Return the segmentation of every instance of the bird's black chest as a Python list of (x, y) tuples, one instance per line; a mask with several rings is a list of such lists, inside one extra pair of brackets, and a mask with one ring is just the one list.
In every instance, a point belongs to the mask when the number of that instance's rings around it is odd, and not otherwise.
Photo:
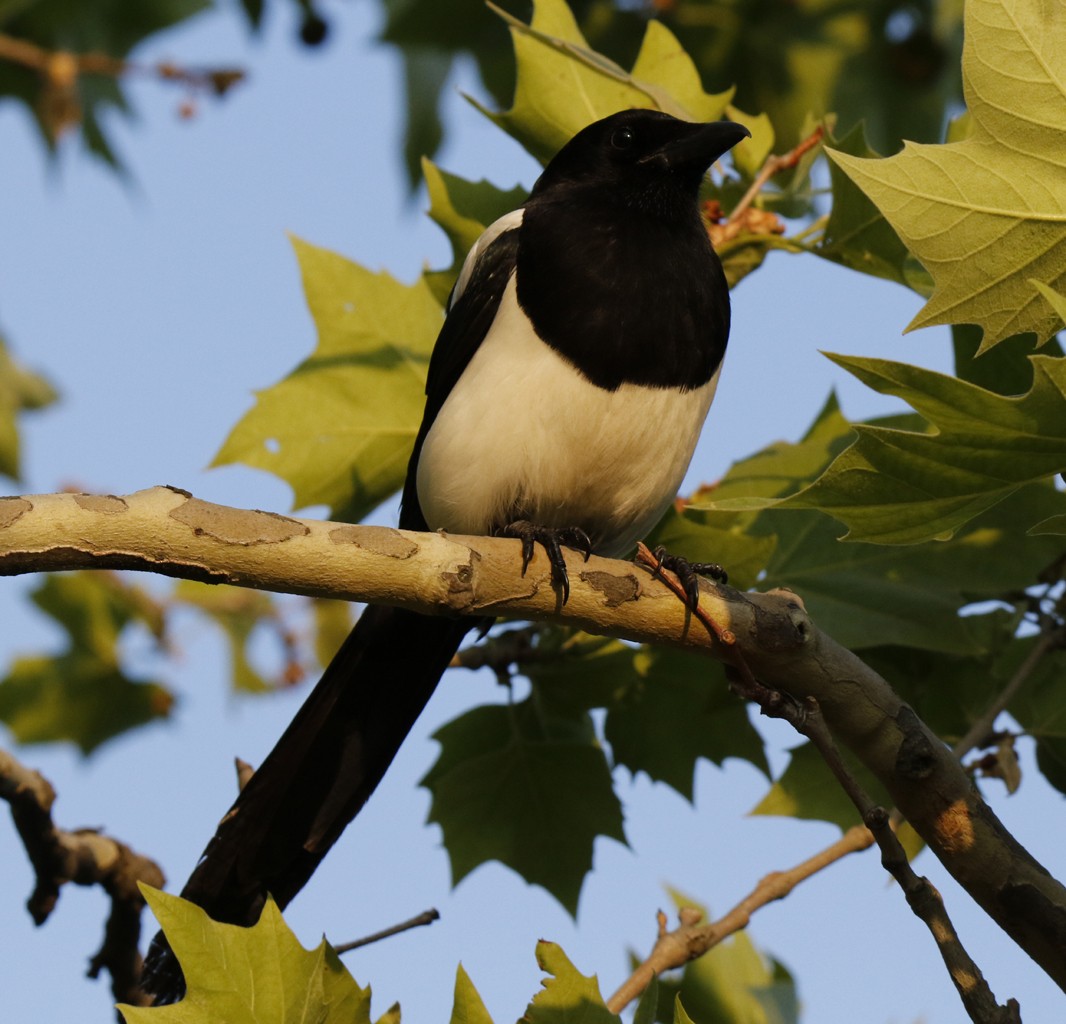
[(651, 387), (691, 389), (705, 384), (720, 366), (729, 332), (729, 294), (721, 267), (692, 202), (691, 215), (666, 221), (616, 207), (569, 208), (559, 204), (526, 207), (521, 229), (517, 257), (517, 296), (538, 335), (597, 386), (613, 391), (626, 382)]

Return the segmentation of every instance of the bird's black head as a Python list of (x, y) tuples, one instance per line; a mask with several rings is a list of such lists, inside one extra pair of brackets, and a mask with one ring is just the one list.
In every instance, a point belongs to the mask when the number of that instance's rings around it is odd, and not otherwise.
[(602, 199), (634, 208), (670, 206), (674, 200), (683, 200), (686, 206), (694, 200), (705, 171), (719, 157), (751, 133), (745, 127), (730, 121), (691, 123), (658, 111), (635, 109), (613, 114), (584, 128), (569, 141), (549, 163), (531, 192), (531, 200), (546, 195), (599, 194)]

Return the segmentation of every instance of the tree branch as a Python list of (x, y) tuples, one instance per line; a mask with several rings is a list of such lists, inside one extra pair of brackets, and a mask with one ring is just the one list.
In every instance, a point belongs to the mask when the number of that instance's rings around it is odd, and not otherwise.
[(27, 768), (5, 751), (0, 751), (0, 797), (10, 805), (12, 818), (36, 874), (36, 885), (26, 905), (37, 926), (45, 922), (57, 903), (61, 886), (69, 881), (84, 886), (99, 884), (111, 899), (111, 909), (101, 947), (91, 959), (88, 974), (95, 979), (103, 968), (110, 973), (115, 1001), (144, 1005), (148, 1002), (139, 987), (141, 964), (139, 945), (143, 900), (137, 883), (141, 881), (160, 889), (166, 882), (162, 871), (155, 862), (133, 851), (129, 846), (94, 829), (61, 830), (52, 822), (51, 811), (56, 796), (52, 785), (37, 772)]
[(559, 621), (595, 633), (685, 648), (731, 661), (734, 647), (764, 684), (800, 699), (816, 698), (831, 730), (884, 784), (896, 805), (954, 877), (1007, 933), (1061, 986), (1066, 989), (1066, 890), (1011, 836), (977, 794), (955, 757), (875, 672), (815, 627), (797, 596), (787, 591), (742, 593), (728, 587), (703, 586), (700, 604), (737, 642), (718, 645), (662, 583), (631, 563), (568, 553), (572, 597), (564, 608), (551, 585), (547, 560), (538, 549), (524, 577), (518, 574), (518, 542), (505, 539), (460, 537), (313, 521), (211, 505), (174, 488), (156, 488), (125, 497), (62, 494), (0, 499), (0, 574), (79, 568), (122, 568), (282, 592), (398, 605), (428, 613)]

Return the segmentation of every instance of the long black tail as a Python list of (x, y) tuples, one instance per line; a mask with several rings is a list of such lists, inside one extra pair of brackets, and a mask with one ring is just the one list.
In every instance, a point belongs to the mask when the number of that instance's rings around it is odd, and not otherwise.
[[(378, 785), (473, 622), (426, 616), (399, 609), (371, 605), (366, 610), (277, 744), (240, 793), (182, 891), (182, 896), (201, 906), (214, 920), (243, 925), (255, 922), (268, 892), (283, 908), (309, 880), (317, 866)], [(171, 950), (160, 932), (153, 940), (144, 967), (142, 987), (160, 1004), (174, 1001), (184, 994), (184, 980)]]

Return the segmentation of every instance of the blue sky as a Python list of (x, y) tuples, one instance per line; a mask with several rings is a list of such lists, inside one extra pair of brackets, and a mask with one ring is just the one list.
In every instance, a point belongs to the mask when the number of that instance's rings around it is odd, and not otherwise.
[[(196, 119), (177, 119), (178, 93), (149, 81), (130, 84), (141, 117), (133, 125), (115, 122), (115, 137), (134, 175), (131, 189), (70, 146), (49, 166), (23, 110), (0, 105), (0, 327), (22, 360), (47, 372), (63, 393), (62, 404), (25, 422), (26, 492), (70, 485), (119, 494), (163, 482), (183, 486), (206, 500), (287, 512), (292, 498), (283, 482), (241, 467), (204, 468), (252, 396), (302, 359), (314, 343), (287, 231), (410, 281), (425, 263), (446, 265), (448, 244), (423, 214), (426, 199), (407, 197), (399, 160), (400, 68), (389, 51), (374, 44), (376, 6), (338, 5), (331, 42), (319, 53), (296, 47), (289, 5), (276, 5), (261, 41), (250, 46), (236, 17), (211, 13), (135, 56), (248, 66), (251, 79), (220, 103), (204, 102)], [(446, 1019), (457, 962), (462, 961), (498, 1024), (517, 1018), (540, 983), (532, 951), (537, 938), (557, 939), (583, 972), (598, 974), (606, 995), (624, 978), (626, 949), (648, 950), (667, 883), (723, 912), (768, 872), (792, 865), (835, 839), (837, 829), (818, 823), (744, 817), (765, 791), (765, 781), (748, 765), (700, 766), (694, 806), (644, 778), (621, 780), (630, 849), (601, 839), (575, 924), (553, 900), (495, 863), (479, 869), (453, 892), (438, 829), (425, 825), (429, 796), (414, 785), (435, 758), (434, 728), (473, 704), (501, 698), (491, 679), (455, 674), (448, 677), (368, 808), (286, 916), (305, 944), (352, 939), (436, 905), (440, 923), (346, 957), (359, 983), (373, 985), (377, 1014), (399, 999), (408, 1022)], [(144, 636), (130, 639), (129, 655), (140, 674), (165, 676), (181, 699), (172, 721), (120, 738), (86, 761), (63, 747), (24, 749), (18, 755), (50, 777), (60, 795), (54, 813), (63, 826), (97, 824), (161, 861), (176, 889), (232, 796), (231, 757), (260, 761), (299, 704), (300, 693), (241, 700), (227, 693), (223, 641), (202, 619), (180, 614), (173, 624), (178, 657), (163, 661)], [(818, 349), (885, 356), (949, 370), (949, 342), (943, 330), (900, 336), (920, 304), (912, 293), (811, 259), (776, 255), (734, 293), (734, 331), (723, 380), (688, 482), (715, 479), (728, 465), (774, 439), (799, 437), (833, 385), (853, 418), (894, 410), (824, 359)], [(796, 973), (809, 1023), (962, 1021), (963, 1012), (927, 935), (869, 853), (847, 859), (756, 916), (749, 934)], [(83, 980), (86, 961), (99, 942), (106, 907), (99, 891), (66, 888), (52, 921), (36, 930), (22, 907), (33, 880), (11, 828), (0, 825), (0, 981), (5, 1021), (111, 1020), (105, 984)], [(1061, 1019), (1061, 994), (925, 855), (917, 864), (941, 889), (963, 937), (1000, 998), (1019, 997), (1027, 1023)], [(451, 141), (437, 160), (448, 170), (505, 185), (533, 182), (537, 165), (457, 94), (479, 89), (470, 68), (461, 68), (445, 102)], [(1062, 846), (1045, 826), (1062, 801), (1030, 769), (1020, 796), (1007, 801), (996, 782), (986, 787), (994, 808), (1038, 858), (1062, 876)], [(61, 638), (21, 600), (32, 580), (6, 580), (0, 590), (2, 657), (56, 645)], [(770, 726), (778, 769), (793, 738), (781, 726)]]

